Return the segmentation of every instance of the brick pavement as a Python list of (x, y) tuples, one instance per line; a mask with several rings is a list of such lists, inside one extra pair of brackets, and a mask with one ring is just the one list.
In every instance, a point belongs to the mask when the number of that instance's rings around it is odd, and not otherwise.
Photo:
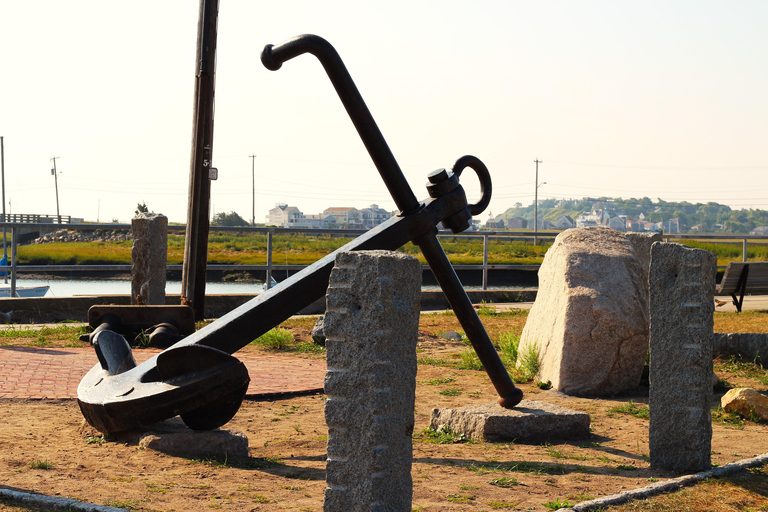
[[(0, 398), (11, 399), (74, 399), (77, 395), (77, 387), (81, 379), (98, 361), (92, 348), (54, 348), (0, 347)], [(251, 380), (246, 396), (254, 399), (265, 398), (273, 395), (322, 392), (326, 367), (325, 361), (295, 357), (235, 354), (247, 366)], [(137, 349), (132, 353), (139, 364), (160, 351), (155, 349)]]

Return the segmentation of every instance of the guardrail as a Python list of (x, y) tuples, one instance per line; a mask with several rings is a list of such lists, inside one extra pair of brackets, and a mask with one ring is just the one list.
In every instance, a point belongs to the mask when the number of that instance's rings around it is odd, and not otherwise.
[[(208, 264), (207, 269), (215, 270), (266, 271), (265, 286), (270, 287), (273, 273), (279, 271), (301, 270), (307, 265), (276, 265), (273, 261), (273, 239), (275, 234), (284, 233), (294, 234), (298, 233), (359, 236), (366, 230), (322, 229), (303, 229), (268, 227), (235, 227), (211, 226), (211, 232), (227, 232), (258, 233), (267, 235), (267, 261), (265, 265), (240, 265)], [(500, 269), (522, 269), (529, 270), (538, 269), (538, 265), (489, 264), (488, 259), (491, 238), (515, 241), (523, 241), (537, 239), (554, 239), (560, 232), (539, 232), (534, 235), (534, 231), (481, 231), (457, 234), (440, 233), (439, 238), (483, 238), (483, 263), (479, 265), (454, 265), (454, 269), (482, 270), (482, 290), (488, 290), (488, 271)], [(26, 272), (72, 271), (79, 272), (114, 272), (119, 271), (130, 272), (132, 265), (17, 265), (17, 230), (31, 228), (50, 229), (52, 224), (42, 223), (0, 223), (0, 229), (6, 230), (11, 229), (11, 263), (8, 269), (11, 280), (11, 297), (16, 295), (16, 274)], [(748, 240), (768, 241), (768, 236), (754, 235), (697, 235), (675, 234), (664, 236), (665, 241), (690, 239), (701, 240), (715, 240), (721, 243), (731, 243), (742, 241), (742, 260), (747, 262)], [(68, 224), (66, 230), (89, 231), (131, 231), (131, 224)], [(186, 225), (168, 225), (168, 232), (185, 232)], [(180, 271), (183, 265), (167, 265), (168, 270)]]

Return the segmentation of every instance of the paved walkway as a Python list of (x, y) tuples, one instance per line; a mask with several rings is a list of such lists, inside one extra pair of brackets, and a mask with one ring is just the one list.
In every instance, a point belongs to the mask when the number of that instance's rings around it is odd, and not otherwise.
[[(93, 348), (52, 348), (0, 347), (0, 398), (11, 399), (76, 399), (78, 385), (82, 377), (98, 362)], [(248, 369), (251, 380), (246, 396), (255, 399), (284, 395), (317, 392), (322, 392), (326, 368), (325, 361), (295, 357), (238, 354), (234, 356), (241, 360)], [(141, 363), (160, 351), (155, 349), (137, 349), (133, 351), (137, 363)]]

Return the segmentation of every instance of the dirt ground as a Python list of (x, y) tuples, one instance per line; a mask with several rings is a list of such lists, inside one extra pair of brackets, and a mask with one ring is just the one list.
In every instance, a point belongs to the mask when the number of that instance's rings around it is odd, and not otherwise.
[[(133, 440), (105, 440), (84, 422), (75, 401), (1, 401), (0, 414), (0, 486), (26, 492), (34, 492), (143, 511), (250, 510), (322, 511), (327, 433), (323, 413), (324, 395), (261, 402), (246, 401), (234, 419), (223, 428), (243, 431), (249, 437), (250, 451), (248, 459), (219, 461), (188, 460), (140, 448)], [(648, 420), (609, 410), (630, 403), (647, 404), (647, 389), (639, 389), (637, 396), (591, 399), (569, 397), (528, 384), (521, 385), (528, 399), (546, 401), (591, 414), (592, 435), (587, 439), (534, 445), (514, 443), (471, 442), (436, 444), (423, 432), (428, 426), (432, 408), (493, 402), (497, 396), (484, 372), (419, 364), (412, 469), (414, 510), (551, 510), (555, 501), (572, 503), (631, 489), (678, 475), (648, 468)], [(768, 452), (768, 425), (745, 422), (742, 426), (713, 421), (712, 463), (722, 464)], [(418, 357), (446, 358), (465, 350), (463, 344), (421, 333)], [(765, 392), (766, 386), (736, 375), (719, 375), (733, 385), (749, 384)], [(718, 406), (720, 394), (713, 396), (712, 407)], [(18, 510), (0, 503), (0, 511)], [(294, 357), (322, 357), (298, 354)]]

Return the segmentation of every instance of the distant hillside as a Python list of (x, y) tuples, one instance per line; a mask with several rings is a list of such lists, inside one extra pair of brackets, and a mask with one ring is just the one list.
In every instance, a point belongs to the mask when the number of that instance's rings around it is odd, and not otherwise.
[[(723, 232), (739, 234), (747, 234), (758, 226), (768, 226), (768, 211), (756, 209), (733, 210), (728, 206), (712, 202), (707, 203), (667, 202), (660, 199), (653, 201), (646, 197), (638, 199), (632, 198), (628, 199), (601, 197), (577, 200), (544, 199), (539, 201), (538, 214), (540, 218), (547, 220), (554, 224), (562, 215), (569, 215), (574, 221), (581, 214), (590, 212), (594, 204), (600, 202), (611, 217), (626, 215), (629, 220), (643, 219), (649, 222), (664, 222), (677, 218), (681, 232)], [(519, 202), (516, 206), (495, 217), (507, 224), (510, 218), (519, 217), (532, 221), (534, 216), (534, 205), (522, 206)]]

